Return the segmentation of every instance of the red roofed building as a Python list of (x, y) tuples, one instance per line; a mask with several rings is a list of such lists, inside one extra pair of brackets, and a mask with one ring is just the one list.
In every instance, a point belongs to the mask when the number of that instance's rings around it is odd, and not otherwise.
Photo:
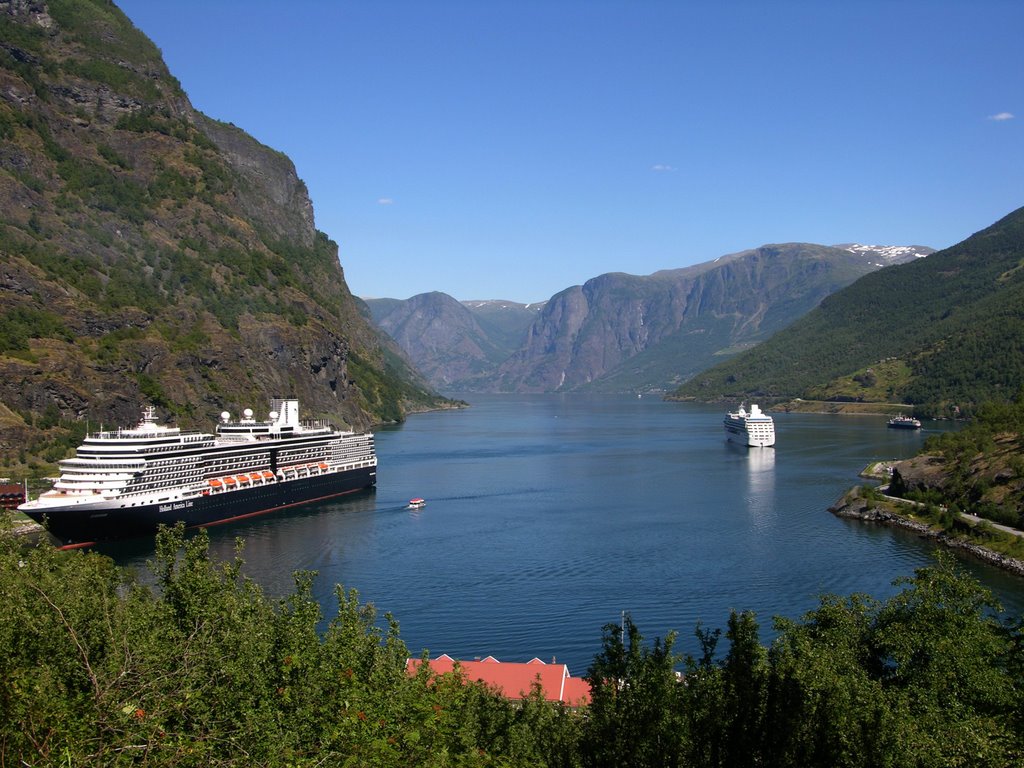
[[(523, 699), (527, 697), (535, 683), (539, 683), (545, 699), (552, 702), (558, 701), (573, 707), (590, 704), (590, 687), (585, 679), (571, 676), (566, 664), (546, 663), (537, 658), (525, 663), (501, 662), (490, 656), (483, 660), (467, 661), (458, 661), (445, 654), (438, 657), (427, 662), (432, 672), (439, 675), (453, 672), (457, 666), (468, 680), (483, 682), (505, 697), (511, 699)], [(421, 664), (421, 659), (407, 659), (407, 673), (415, 675)]]

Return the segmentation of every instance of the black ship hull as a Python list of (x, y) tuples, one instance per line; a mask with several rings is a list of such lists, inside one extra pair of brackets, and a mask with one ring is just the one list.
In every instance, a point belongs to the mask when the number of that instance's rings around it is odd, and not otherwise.
[(26, 512), (37, 522), (44, 524), (51, 534), (64, 544), (80, 544), (153, 535), (161, 524), (170, 526), (182, 521), (188, 528), (213, 526), (349, 494), (373, 487), (376, 482), (376, 467), (372, 466), (245, 488), (228, 492), (212, 493), (174, 502), (98, 509), (68, 507)]

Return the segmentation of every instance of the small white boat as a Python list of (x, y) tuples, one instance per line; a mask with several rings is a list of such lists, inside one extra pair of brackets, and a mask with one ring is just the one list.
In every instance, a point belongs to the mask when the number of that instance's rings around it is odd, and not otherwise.
[(922, 425), (921, 421), (915, 418), (901, 415), (897, 415), (887, 420), (887, 426), (890, 428), (901, 429), (909, 429), (913, 430), (920, 429)]
[(417, 497), (409, 500), (407, 508), (412, 509), (419, 509), (425, 506), (426, 502), (425, 499)]

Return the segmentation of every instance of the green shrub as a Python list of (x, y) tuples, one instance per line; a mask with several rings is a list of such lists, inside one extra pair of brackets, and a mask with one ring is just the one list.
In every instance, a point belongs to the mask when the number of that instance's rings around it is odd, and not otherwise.
[(42, 309), (27, 307), (14, 307), (0, 313), (0, 353), (29, 350), (29, 338), (54, 338), (69, 342), (73, 340), (73, 336), (57, 315)]

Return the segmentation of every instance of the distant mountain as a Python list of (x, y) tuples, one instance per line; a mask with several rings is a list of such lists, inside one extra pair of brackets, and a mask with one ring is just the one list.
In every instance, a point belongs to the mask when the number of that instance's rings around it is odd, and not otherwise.
[(526, 328), (537, 314), (537, 305), (526, 305), (505, 301), (477, 301), (461, 303), (444, 293), (432, 292), (415, 296), (407, 300), (385, 299), (362, 299), (369, 308), (375, 323), (399, 344), (419, 370), (433, 386), (442, 389), (472, 389), (481, 378), (494, 370), (520, 342)]
[(825, 390), (845, 391), (848, 398), (857, 399), (859, 390), (868, 398), (914, 403), (924, 415), (946, 416), (970, 411), (976, 404), (991, 399), (1010, 400), (1018, 395), (1024, 382), (1024, 207), (958, 244), (923, 259), (873, 272), (824, 300), (819, 307), (757, 347), (700, 374), (680, 388), (673, 396), (706, 399), (817, 397)]
[(504, 300), (478, 300), (462, 302), (487, 332), (490, 338), (501, 348), (510, 353), (522, 344), (526, 330), (542, 312), (547, 302), (537, 302), (525, 304)]
[(764, 246), (682, 269), (664, 271), (642, 277), (616, 273), (604, 275), (554, 296), (531, 328), (525, 345), (501, 366), (495, 377), (497, 389), (519, 391), (547, 391), (590, 390), (625, 391), (668, 388), (721, 359), (759, 342), (813, 308), (826, 296), (877, 267), (877, 255), (812, 244), (792, 243)]
[(408, 410), (434, 406), (441, 402), (381, 339), (364, 317), (345, 284), (336, 244), (315, 229), (311, 200), (291, 161), (238, 129), (198, 113), (162, 60), (159, 50), (111, 2), (0, 2), (0, 327), (0, 461), (59, 458), (68, 448), (52, 443), (89, 423), (132, 425), (147, 401), (185, 427), (207, 427), (222, 409), (263, 408), (270, 396), (298, 396), (305, 415), (325, 416), (358, 427), (402, 418)]
[(460, 390), (547, 391), (595, 390), (626, 391), (670, 388), (696, 372), (763, 339), (811, 309), (828, 294), (886, 263), (917, 258), (931, 253), (931, 248), (847, 245), (838, 247), (804, 244), (767, 245), (686, 268), (643, 276), (609, 273), (558, 293), (543, 305), (525, 305), (508, 302), (459, 302), (443, 294), (426, 294), (404, 301), (386, 299), (368, 300), (375, 321), (399, 343), (435, 387)]

